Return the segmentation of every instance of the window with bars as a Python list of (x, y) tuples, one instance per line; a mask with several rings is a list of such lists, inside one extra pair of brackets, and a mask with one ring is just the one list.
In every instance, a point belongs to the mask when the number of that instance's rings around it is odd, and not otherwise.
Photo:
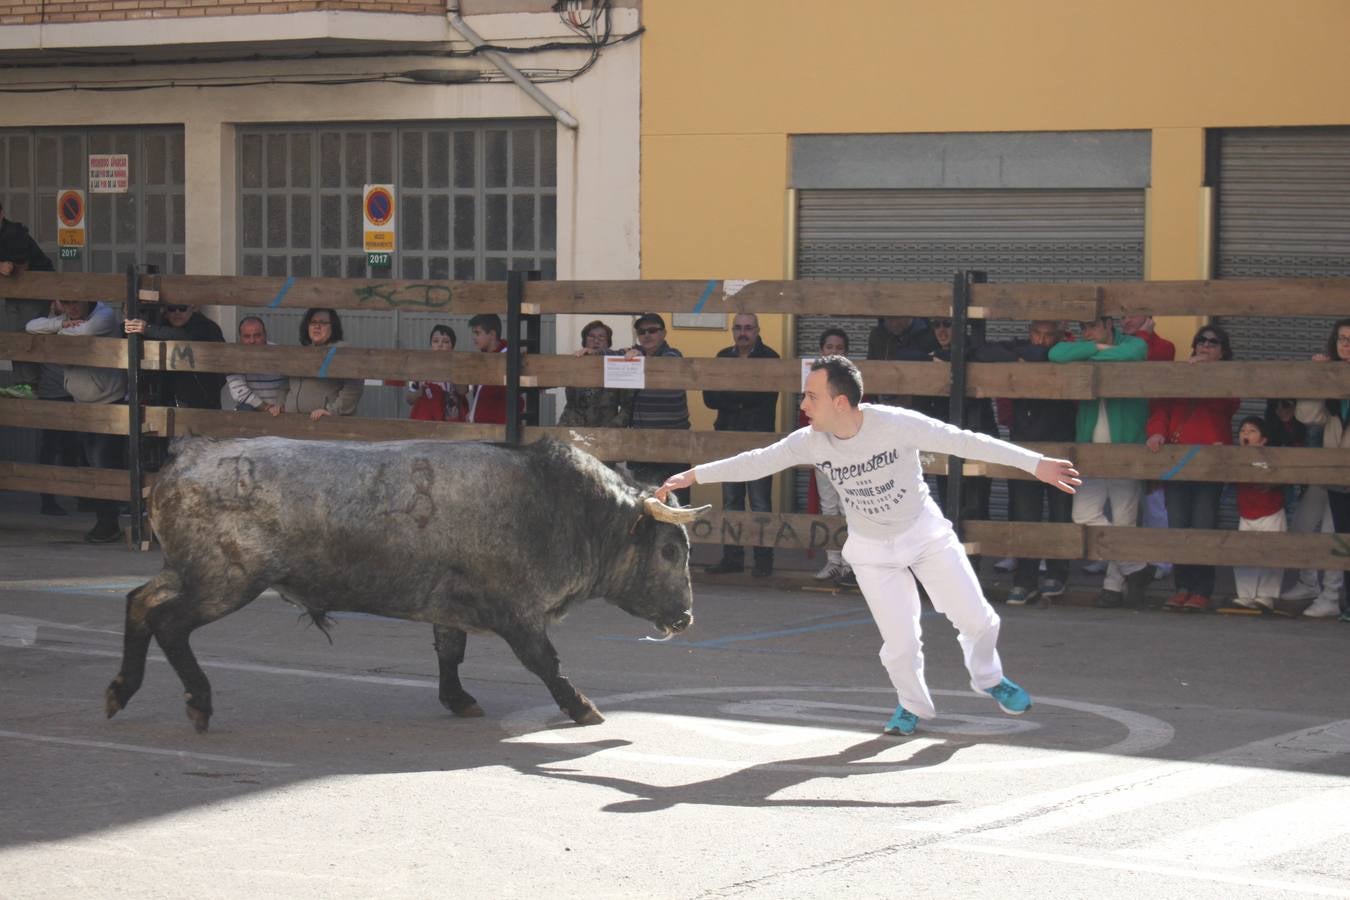
[[(4, 201), (7, 217), (25, 224), (60, 271), (121, 272), (130, 263), (157, 264), (161, 272), (180, 274), (185, 271), (185, 170), (183, 129), (175, 127), (113, 127), (92, 129), (32, 129), (0, 131), (0, 196)], [(60, 260), (57, 246), (56, 198), (62, 189), (86, 190), (86, 246), (78, 260)], [(87, 194), (88, 155), (105, 153), (128, 154), (130, 166), (128, 192), (117, 194)]]
[[(468, 280), (504, 280), (511, 268), (540, 269), (546, 278), (556, 277), (556, 132), (552, 120), (504, 123), (251, 127), (239, 129), (239, 271), (245, 275), (340, 277), (393, 277)], [(397, 245), (391, 270), (369, 270), (363, 246), (362, 186), (376, 183), (395, 184)]]

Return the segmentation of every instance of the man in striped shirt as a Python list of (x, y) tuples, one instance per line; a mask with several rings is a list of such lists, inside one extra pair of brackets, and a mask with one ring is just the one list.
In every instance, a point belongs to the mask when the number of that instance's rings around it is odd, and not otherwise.
[[(225, 377), (230, 395), (234, 402), (236, 411), (263, 411), (275, 416), (280, 415), (289, 384), (287, 376), (279, 374), (230, 374)], [(259, 346), (268, 344), (265, 324), (258, 316), (247, 316), (238, 323), (238, 342), (242, 345)]]
[[(690, 425), (686, 391), (682, 389), (665, 390), (657, 389), (644, 389), (636, 393), (633, 399), (630, 427), (648, 429), (689, 429)], [(626, 351), (627, 358), (682, 357), (680, 352), (666, 343), (666, 327), (663, 317), (654, 313), (647, 313), (638, 317), (634, 322), (635, 345)], [(628, 468), (638, 481), (658, 485), (670, 476), (686, 468), (688, 463), (666, 462), (629, 461)], [(687, 506), (690, 500), (690, 491), (684, 490), (676, 493)]]

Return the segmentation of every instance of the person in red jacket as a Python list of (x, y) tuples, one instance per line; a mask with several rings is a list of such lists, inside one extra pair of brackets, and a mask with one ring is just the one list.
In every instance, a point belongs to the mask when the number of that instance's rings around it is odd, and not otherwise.
[[(481, 385), (470, 385), (468, 396), (469, 407), (467, 421), (480, 424), (506, 424), (506, 387), (502, 385)], [(502, 328), (500, 317), (494, 314), (479, 314), (472, 317), (469, 322), (474, 346), (480, 352), (493, 353), (506, 352), (507, 346), (500, 336)]]
[[(1148, 448), (1155, 453), (1165, 444), (1204, 445), (1227, 445), (1232, 443), (1232, 420), (1240, 405), (1238, 398), (1176, 398), (1153, 401), (1146, 430)], [(1168, 523), (1171, 528), (1215, 529), (1223, 483), (1168, 481), (1165, 486)], [(1175, 564), (1173, 568), (1176, 593), (1164, 603), (1164, 609), (1202, 612), (1208, 610), (1215, 585), (1215, 570), (1213, 566)], [(1201, 328), (1193, 338), (1189, 363), (1212, 363), (1232, 359), (1230, 337), (1220, 327), (1209, 325)]]
[[(1285, 509), (1285, 489), (1283, 485), (1239, 483), (1237, 487), (1237, 506), (1240, 518), (1238, 531), (1286, 532), (1287, 528)], [(1233, 601), (1234, 606), (1250, 610), (1274, 611), (1284, 574), (1283, 569), (1234, 567), (1236, 595)], [(1269, 423), (1259, 416), (1247, 416), (1241, 423), (1239, 429), (1239, 442), (1241, 446), (1265, 446), (1269, 439)]]

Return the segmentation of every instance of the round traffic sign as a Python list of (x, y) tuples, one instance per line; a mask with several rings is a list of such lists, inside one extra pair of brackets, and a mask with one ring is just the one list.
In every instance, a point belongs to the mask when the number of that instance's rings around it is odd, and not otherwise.
[(71, 228), (79, 227), (84, 217), (84, 201), (79, 191), (68, 190), (62, 192), (58, 197), (57, 207), (59, 220), (63, 226)]
[(367, 194), (365, 202), (365, 216), (370, 225), (378, 227), (386, 225), (392, 218), (394, 214), (394, 198), (390, 191), (383, 187), (375, 187)]

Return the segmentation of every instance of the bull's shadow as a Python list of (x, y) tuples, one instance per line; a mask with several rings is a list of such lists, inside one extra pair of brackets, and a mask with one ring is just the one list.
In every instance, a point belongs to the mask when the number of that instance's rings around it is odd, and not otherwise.
[[(635, 799), (616, 802), (602, 808), (607, 812), (637, 813), (667, 810), (679, 805), (746, 807), (922, 808), (947, 805), (958, 801), (934, 799), (895, 802), (831, 799), (773, 799), (774, 794), (818, 778), (846, 778), (856, 775), (900, 772), (939, 765), (953, 758), (967, 744), (949, 743), (925, 747), (904, 762), (863, 762), (895, 744), (893, 739), (871, 738), (834, 753), (754, 764), (716, 778), (675, 786), (659, 786), (624, 778), (576, 773), (540, 765), (516, 769), (524, 774), (612, 788), (632, 795)], [(838, 773), (822, 773), (817, 767), (840, 766)]]

